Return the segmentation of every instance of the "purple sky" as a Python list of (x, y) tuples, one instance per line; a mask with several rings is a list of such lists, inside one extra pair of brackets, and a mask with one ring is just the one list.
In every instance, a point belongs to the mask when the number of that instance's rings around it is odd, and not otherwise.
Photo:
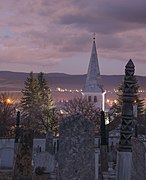
[(0, 70), (31, 72), (61, 72), (71, 74), (86, 74), (89, 62), (92, 44), (92, 36), (93, 32), (96, 32), (96, 41), (101, 74), (124, 74), (124, 69), (126, 64), (131, 57), (136, 67), (136, 75), (146, 75), (146, 0), (0, 0)]

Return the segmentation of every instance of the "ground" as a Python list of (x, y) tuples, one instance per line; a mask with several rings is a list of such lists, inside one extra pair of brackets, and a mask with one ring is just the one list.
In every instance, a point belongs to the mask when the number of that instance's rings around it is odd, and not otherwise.
[(0, 180), (12, 180), (12, 172), (8, 170), (0, 170)]

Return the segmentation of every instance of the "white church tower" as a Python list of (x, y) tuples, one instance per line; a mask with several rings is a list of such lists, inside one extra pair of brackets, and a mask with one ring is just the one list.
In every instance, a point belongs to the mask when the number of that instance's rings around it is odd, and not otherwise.
[(105, 90), (104, 92), (103, 87), (100, 72), (98, 60), (96, 48), (95, 37), (95, 35), (94, 34), (93, 41), (92, 50), (89, 64), (88, 71), (85, 84), (82, 92), (82, 96), (88, 99), (89, 102), (94, 102), (98, 108), (99, 108), (104, 111), (105, 109)]

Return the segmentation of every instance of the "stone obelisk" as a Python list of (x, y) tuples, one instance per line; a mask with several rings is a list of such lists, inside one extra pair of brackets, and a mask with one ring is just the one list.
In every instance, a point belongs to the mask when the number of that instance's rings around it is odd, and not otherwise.
[(107, 136), (107, 132), (105, 124), (105, 120), (104, 111), (101, 111), (101, 123), (100, 130), (101, 140), (100, 151), (100, 155), (101, 159), (100, 157), (101, 165), (101, 175), (103, 179), (103, 174), (108, 171), (108, 158), (107, 154), (108, 146)]
[(13, 172), (13, 175), (12, 180), (32, 180), (32, 160), (33, 142), (33, 130), (29, 129), (24, 129), (22, 133), (21, 134), (20, 141), (18, 145), (17, 150), (15, 161)]
[(132, 133), (133, 115), (133, 105), (135, 94), (135, 89), (134, 87), (136, 83), (136, 79), (134, 75), (135, 69), (135, 67), (131, 59), (130, 59), (125, 68), (124, 85), (124, 89), (122, 98), (123, 102), (122, 109), (122, 120), (120, 134), (119, 149), (117, 157), (117, 180), (133, 180), (131, 179), (132, 171), (132, 145), (131, 141)]

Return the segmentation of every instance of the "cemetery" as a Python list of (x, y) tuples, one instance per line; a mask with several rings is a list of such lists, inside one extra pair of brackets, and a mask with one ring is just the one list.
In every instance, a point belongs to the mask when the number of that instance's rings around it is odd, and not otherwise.
[[(115, 118), (116, 123), (112, 122), (108, 124), (106, 122), (106, 112), (103, 104), (105, 99), (105, 93), (101, 84), (96, 50), (95, 39), (94, 39), (93, 44), (89, 68), (85, 85), (83, 92), (83, 97), (95, 103), (100, 113), (98, 127), (96, 127), (93, 121), (77, 111), (72, 114), (64, 114), (59, 122), (59, 126), (57, 135), (53, 135), (52, 125), (50, 129), (44, 124), (43, 124), (46, 128), (46, 138), (36, 138), (34, 135), (34, 131), (39, 127), (35, 126), (31, 126), (30, 121), (27, 121), (25, 125), (21, 123), (21, 115), (20, 111), (17, 111), (15, 130), (15, 138), (0, 138), (0, 168), (1, 178), (15, 180), (146, 180), (146, 135), (138, 132), (137, 114), (138, 109), (134, 109), (135, 91), (136, 78), (135, 77), (135, 67), (133, 61), (130, 59), (125, 67), (125, 74), (123, 82), (122, 107), (120, 120)], [(57, 114), (53, 107), (49, 116), (53, 117)], [(40, 115), (38, 109), (35, 109), (36, 118), (38, 116), (43, 119)], [(33, 116), (30, 112), (30, 120)]]

